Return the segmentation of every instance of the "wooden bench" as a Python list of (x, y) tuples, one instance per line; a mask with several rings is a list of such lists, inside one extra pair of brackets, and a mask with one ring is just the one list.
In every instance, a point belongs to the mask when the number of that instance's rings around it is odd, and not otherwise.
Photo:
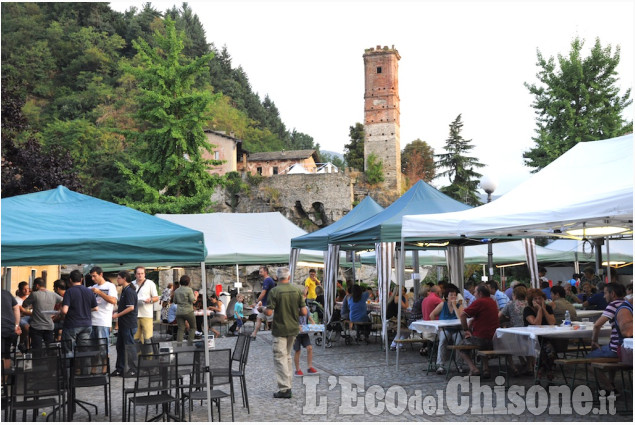
[(588, 366), (594, 363), (605, 364), (616, 363), (620, 360), (616, 358), (572, 358), (568, 359), (555, 359), (554, 364), (559, 366), (566, 386), (567, 384), (567, 376), (565, 372), (565, 367), (572, 365), (574, 366), (573, 370), (573, 374), (570, 376), (571, 380), (571, 384), (569, 386), (572, 390), (575, 384), (577, 368), (581, 365), (585, 368), (585, 379), (586, 383), (589, 383)]
[(428, 342), (428, 340), (422, 338), (416, 337), (414, 338), (405, 338), (395, 339), (394, 341), (397, 345), (402, 344), (410, 344), (411, 348), (415, 349), (414, 348), (414, 344), (416, 343), (420, 343), (424, 344)]

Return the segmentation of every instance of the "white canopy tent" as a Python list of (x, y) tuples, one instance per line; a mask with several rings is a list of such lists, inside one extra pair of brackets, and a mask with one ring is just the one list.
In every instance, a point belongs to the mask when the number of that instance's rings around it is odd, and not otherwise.
[(464, 211), (448, 213), (404, 216), (402, 222), (402, 238), (408, 239), (468, 239), (545, 236), (552, 237), (576, 231), (583, 237), (600, 237), (611, 233), (608, 229), (603, 233), (599, 228), (616, 227), (632, 232), (633, 206), (633, 134), (601, 141), (580, 143), (516, 188), (490, 203)]
[[(205, 261), (206, 265), (279, 264), (286, 264), (289, 260), (289, 250), (291, 239), (307, 233), (291, 222), (278, 212), (269, 213), (220, 213), (198, 214), (156, 214), (160, 218), (193, 229), (203, 232), (207, 254)], [(303, 261), (320, 263), (324, 260), (322, 251), (303, 250), (299, 256), (299, 261)]]
[[(632, 235), (633, 225), (633, 134), (606, 140), (579, 143), (567, 152), (523, 183), (501, 197), (483, 206), (463, 211), (437, 214), (407, 215), (402, 218), (402, 241), (429, 240), (449, 240), (459, 244), (488, 239), (525, 238), (528, 263), (535, 283), (536, 266), (534, 236), (556, 237), (560, 235), (575, 234), (583, 238), (600, 237), (618, 233)], [(461, 258), (463, 253), (459, 252), (454, 258)], [(455, 246), (461, 252), (463, 246)], [(403, 282), (400, 278), (400, 288)]]

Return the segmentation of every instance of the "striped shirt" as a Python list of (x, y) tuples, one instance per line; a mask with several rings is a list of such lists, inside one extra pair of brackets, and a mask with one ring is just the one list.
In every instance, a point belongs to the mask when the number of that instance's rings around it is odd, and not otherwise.
[(602, 316), (607, 317), (612, 326), (610, 339), (609, 346), (612, 351), (617, 352), (617, 348), (619, 344), (619, 335), (617, 330), (616, 311), (624, 301), (623, 299), (615, 300), (608, 304), (604, 311), (603, 310)]

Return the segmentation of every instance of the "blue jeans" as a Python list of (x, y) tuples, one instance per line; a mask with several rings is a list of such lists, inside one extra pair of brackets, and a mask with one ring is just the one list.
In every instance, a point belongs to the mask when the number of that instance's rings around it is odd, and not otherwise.
[(605, 345), (589, 353), (586, 357), (587, 358), (617, 358), (617, 353), (613, 351), (610, 349), (609, 345)]
[(135, 369), (134, 362), (136, 359), (136, 347), (134, 338), (137, 328), (126, 328), (120, 326), (118, 331), (117, 342), (116, 341), (117, 359), (115, 369), (120, 372), (123, 373), (130, 369)]
[(91, 338), (104, 338), (108, 339), (110, 336), (110, 332), (111, 328), (110, 327), (102, 326), (92, 326), (91, 333)]
[(83, 326), (85, 327), (69, 328), (63, 328), (62, 333), (62, 341), (67, 355), (73, 353), (76, 344), (78, 340), (87, 340), (91, 337), (92, 327), (90, 326)]

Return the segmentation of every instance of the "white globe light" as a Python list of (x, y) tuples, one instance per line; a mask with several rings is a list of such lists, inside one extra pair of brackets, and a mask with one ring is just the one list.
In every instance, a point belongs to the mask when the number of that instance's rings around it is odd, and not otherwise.
[(498, 184), (498, 182), (496, 178), (488, 175), (489, 176), (483, 176), (480, 181), (480, 185), (483, 190), (487, 193), (489, 194), (493, 193), (496, 189)]

